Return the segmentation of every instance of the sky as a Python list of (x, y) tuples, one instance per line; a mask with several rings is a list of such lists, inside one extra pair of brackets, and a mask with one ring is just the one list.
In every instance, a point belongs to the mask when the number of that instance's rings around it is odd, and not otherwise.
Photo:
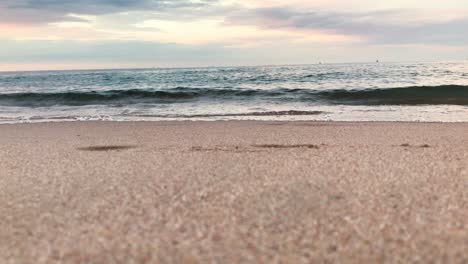
[(0, 0), (0, 71), (24, 70), (119, 68), (220, 66), (356, 62), (381, 61), (423, 61), (460, 60), (468, 58), (468, 0), (429, 1), (425, 0), (287, 0), (111, 0)]

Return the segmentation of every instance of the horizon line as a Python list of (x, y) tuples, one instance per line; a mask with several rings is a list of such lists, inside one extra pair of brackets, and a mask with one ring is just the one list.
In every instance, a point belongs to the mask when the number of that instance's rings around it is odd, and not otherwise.
[(450, 60), (425, 60), (403, 61), (388, 61), (377, 59), (375, 61), (333, 62), (328, 62), (320, 61), (313, 63), (271, 64), (240, 65), (232, 65), (214, 66), (216, 65), (208, 66), (165, 66), (143, 67), (118, 67), (102, 68), (96, 67), (96, 68), (56, 69), (28, 70), (0, 70), (0, 73), (10, 73), (33, 72), (49, 72), (72, 71), (96, 71), (119, 70), (140, 70), (163, 69), (193, 69), (216, 68), (232, 68), (255, 67), (270, 67), (293, 66), (300, 66), (323, 65), (328, 65), (351, 64), (369, 64), (404, 63), (426, 63), (459, 62), (467, 61), (468, 59)]

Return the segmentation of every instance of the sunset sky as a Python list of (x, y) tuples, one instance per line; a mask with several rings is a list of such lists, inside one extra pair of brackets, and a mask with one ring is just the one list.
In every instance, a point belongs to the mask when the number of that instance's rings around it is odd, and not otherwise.
[(364, 0), (291, 0), (287, 1), (265, 0), (103, 0), (0, 0), (0, 70), (25, 70), (148, 67), (218, 66), (237, 65), (295, 64), (330, 62), (401, 61), (459, 60), (468, 58), (468, 0), (429, 1), (425, 0), (402, 0), (386, 1)]

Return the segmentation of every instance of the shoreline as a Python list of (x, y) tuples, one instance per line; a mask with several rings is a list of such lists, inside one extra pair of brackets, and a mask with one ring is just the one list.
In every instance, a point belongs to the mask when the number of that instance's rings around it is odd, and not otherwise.
[(461, 263), (468, 261), (468, 165), (468, 123), (408, 122), (219, 121), (76, 121), (0, 125), (0, 262), (11, 263), (156, 262), (160, 263), (211, 262), (299, 262), (396, 263), (430, 262)]
[(155, 123), (153, 124), (162, 123), (160, 124), (169, 123), (242, 123), (262, 123), (266, 124), (271, 123), (312, 123), (331, 124), (335, 123), (352, 124), (418, 124), (468, 124), (468, 121), (395, 121), (356, 121), (337, 121), (329, 120), (331, 121), (315, 120), (251, 120), (247, 119), (243, 120), (194, 120), (185, 119), (181, 120), (130, 120), (74, 120), (66, 121), (62, 120), (58, 121), (46, 121), (30, 122), (8, 123), (0, 123), (0, 126), (27, 125), (59, 124), (87, 123), (91, 124), (96, 123), (113, 123), (130, 124), (135, 123), (148, 124)]

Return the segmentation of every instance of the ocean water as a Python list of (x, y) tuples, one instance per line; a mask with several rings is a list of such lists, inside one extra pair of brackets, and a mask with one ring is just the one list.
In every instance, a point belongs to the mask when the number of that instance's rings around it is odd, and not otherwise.
[(88, 120), (144, 121), (163, 120), (309, 120), (332, 121), (421, 121), (454, 122), (468, 121), (468, 60), (459, 62), (338, 64), (326, 64), (289, 66), (186, 68), (168, 68), (113, 70), (14, 72), (0, 72), (0, 123), (42, 122)]

